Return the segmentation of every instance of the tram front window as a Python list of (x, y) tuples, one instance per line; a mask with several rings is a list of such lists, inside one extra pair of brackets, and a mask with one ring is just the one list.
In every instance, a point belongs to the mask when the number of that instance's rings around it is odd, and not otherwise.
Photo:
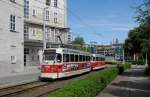
[(55, 52), (54, 54), (44, 54), (44, 60), (49, 63), (54, 63), (56, 56)]

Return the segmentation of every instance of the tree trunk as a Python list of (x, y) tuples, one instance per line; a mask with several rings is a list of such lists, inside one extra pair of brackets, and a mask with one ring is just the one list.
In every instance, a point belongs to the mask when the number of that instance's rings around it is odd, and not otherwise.
[(136, 60), (136, 54), (134, 52), (133, 58), (135, 62)]

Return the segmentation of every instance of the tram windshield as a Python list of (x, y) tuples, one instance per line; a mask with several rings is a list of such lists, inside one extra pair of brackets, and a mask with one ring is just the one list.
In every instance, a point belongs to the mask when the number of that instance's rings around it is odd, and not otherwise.
[(44, 54), (45, 59), (44, 57), (44, 59), (50, 61), (55, 60), (56, 54)]
[(49, 64), (60, 63), (61, 63), (62, 59), (62, 58), (61, 54), (57, 54), (56, 51), (52, 51), (46, 50), (44, 52), (44, 61)]
[(56, 51), (52, 50), (45, 50), (44, 53), (44, 61), (52, 64), (53, 63), (54, 63), (56, 56)]

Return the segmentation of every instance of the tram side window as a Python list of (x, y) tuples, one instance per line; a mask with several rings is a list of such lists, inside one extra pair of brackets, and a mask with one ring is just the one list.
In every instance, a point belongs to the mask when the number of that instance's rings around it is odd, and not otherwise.
[(96, 57), (96, 61), (99, 61), (98, 58), (99, 57)]
[(102, 61), (105, 61), (105, 58), (102, 58)]
[(88, 56), (86, 56), (86, 61), (88, 61)]
[(90, 56), (88, 56), (88, 61), (90, 61)]
[(95, 59), (97, 58), (93, 57), (93, 61), (97, 61)]
[(78, 57), (80, 56), (76, 55), (75, 56), (75, 62), (76, 62), (80, 61), (78, 60), (79, 58)]
[(86, 56), (83, 56), (83, 61), (86, 61)]
[(62, 58), (61, 54), (57, 54), (57, 61), (56, 59), (57, 63), (61, 63), (62, 62)]
[(79, 55), (79, 61), (82, 61), (82, 55)]
[(74, 56), (75, 55), (71, 54), (71, 62), (72, 62), (76, 61), (74, 60)]
[(99, 61), (102, 61), (101, 58), (102, 57), (99, 57)]
[(102, 56), (101, 59), (101, 61), (104, 61), (105, 60)]
[(69, 54), (63, 54), (63, 62), (69, 62)]

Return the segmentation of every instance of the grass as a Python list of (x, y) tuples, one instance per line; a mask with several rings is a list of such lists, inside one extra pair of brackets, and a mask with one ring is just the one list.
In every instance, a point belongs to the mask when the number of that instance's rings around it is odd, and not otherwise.
[(114, 67), (112, 68), (108, 68), (96, 73), (91, 76), (88, 76), (83, 79), (76, 82), (71, 83), (66, 85), (65, 87), (64, 85), (64, 88), (58, 90), (44, 97), (94, 97), (101, 91), (116, 77), (118, 73), (118, 69)]
[(120, 72), (117, 73), (121, 74), (126, 70), (130, 68), (132, 66), (130, 64), (126, 63), (124, 64), (120, 64), (116, 67), (118, 67), (118, 71)]

